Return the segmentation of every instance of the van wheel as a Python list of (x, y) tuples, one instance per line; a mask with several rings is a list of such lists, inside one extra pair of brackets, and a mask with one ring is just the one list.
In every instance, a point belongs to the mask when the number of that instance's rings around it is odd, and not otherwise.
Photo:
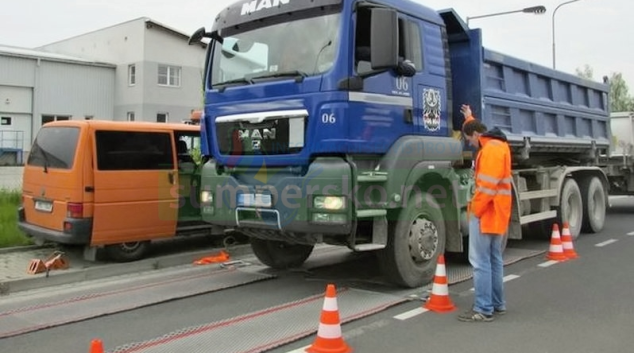
[(123, 243), (108, 245), (105, 248), (108, 257), (118, 262), (129, 262), (139, 260), (145, 256), (149, 249), (150, 245), (150, 241), (142, 241), (140, 242), (135, 242)]

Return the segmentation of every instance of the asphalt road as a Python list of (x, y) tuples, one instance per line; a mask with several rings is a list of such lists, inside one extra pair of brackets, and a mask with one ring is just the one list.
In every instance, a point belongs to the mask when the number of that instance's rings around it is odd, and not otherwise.
[[(634, 272), (631, 265), (634, 254), (634, 237), (626, 234), (634, 231), (634, 198), (615, 199), (604, 231), (600, 234), (584, 235), (574, 244), (580, 259), (545, 267), (538, 266), (546, 261), (542, 255), (505, 267), (505, 275), (514, 275), (506, 284), (508, 313), (490, 323), (463, 323), (456, 320), (457, 314), (469, 308), (472, 302), (471, 281), (450, 286), (450, 295), (458, 310), (447, 315), (428, 312), (402, 319), (394, 317), (421, 308), (421, 301), (410, 301), (373, 315), (343, 325), (344, 340), (358, 352), (408, 352), (553, 352), (557, 353), (578, 352), (634, 352), (634, 306), (630, 302), (634, 290)], [(131, 342), (148, 340), (182, 328), (221, 320), (322, 293), (327, 282), (378, 292), (406, 295), (408, 291), (396, 289), (384, 283), (373, 269), (372, 256), (353, 256), (339, 253), (331, 256), (309, 259), (306, 271), (276, 272), (278, 278), (212, 293), (169, 302), (4, 339), (0, 339), (0, 353), (88, 352), (90, 339), (102, 338), (106, 351)], [(274, 353), (286, 353), (313, 343), (314, 335), (270, 351)], [(548, 241), (521, 243), (522, 247), (548, 248)], [(199, 352), (223, 353), (222, 347), (206, 347)], [(248, 339), (254, 332), (244, 332), (244, 339)], [(315, 316), (315, 328), (319, 320)]]

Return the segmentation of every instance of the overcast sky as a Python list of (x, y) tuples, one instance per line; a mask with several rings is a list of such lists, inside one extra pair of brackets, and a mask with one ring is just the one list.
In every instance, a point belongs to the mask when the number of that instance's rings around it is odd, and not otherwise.
[[(31, 48), (144, 16), (189, 34), (202, 25), (210, 27), (216, 14), (233, 0), (6, 0), (0, 15), (0, 44)], [(560, 7), (555, 16), (557, 68), (571, 73), (587, 64), (593, 68), (595, 80), (600, 81), (602, 76), (621, 71), (633, 92), (634, 88), (634, 21), (630, 20), (634, 12), (634, 0), (580, 0)], [(546, 66), (552, 67), (552, 17), (554, 9), (567, 0), (414, 0), (435, 9), (454, 8), (462, 18), (520, 9), (528, 6), (545, 5), (548, 13), (541, 15), (515, 14), (471, 20), (471, 27), (482, 27), (485, 47)]]

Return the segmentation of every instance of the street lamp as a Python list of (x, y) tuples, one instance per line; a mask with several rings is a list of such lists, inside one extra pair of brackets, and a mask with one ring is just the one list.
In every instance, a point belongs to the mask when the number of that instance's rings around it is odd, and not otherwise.
[(578, 1), (580, 0), (572, 0), (560, 4), (557, 6), (553, 12), (552, 17), (552, 53), (553, 69), (557, 68), (556, 67), (556, 56), (555, 37), (555, 16), (558, 9), (563, 6), (567, 4), (573, 3)]
[[(502, 12), (483, 15), (468, 17), (466, 18), (467, 22), (467, 26), (468, 25), (470, 20), (474, 19), (478, 19), (487, 17), (491, 17), (504, 15), (516, 13), (523, 13), (542, 14), (546, 12), (546, 8), (545, 7), (540, 5), (541, 6), (534, 6), (521, 9), (517, 10)], [(574, 0), (577, 1), (579, 0)]]

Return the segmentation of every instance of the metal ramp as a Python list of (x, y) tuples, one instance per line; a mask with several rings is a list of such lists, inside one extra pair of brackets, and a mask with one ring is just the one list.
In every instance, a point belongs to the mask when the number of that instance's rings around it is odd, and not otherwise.
[(276, 277), (273, 275), (249, 272), (236, 268), (215, 270), (209, 266), (195, 268), (189, 267), (142, 278), (136, 277), (114, 283), (95, 285), (89, 288), (73, 289), (50, 294), (44, 293), (36, 297), (0, 302), (0, 338), (8, 337), (110, 314), (121, 312), (168, 301), (221, 290)]
[[(217, 352), (228, 353), (254, 353), (263, 352), (297, 340), (317, 332), (324, 296), (320, 294), (222, 321), (218, 321), (198, 326), (187, 327), (147, 341), (128, 344), (116, 348), (107, 353), (172, 353), (176, 352), (199, 353)], [(407, 300), (400, 296), (345, 288), (338, 291), (337, 298), (341, 324), (349, 322), (384, 310)]]

